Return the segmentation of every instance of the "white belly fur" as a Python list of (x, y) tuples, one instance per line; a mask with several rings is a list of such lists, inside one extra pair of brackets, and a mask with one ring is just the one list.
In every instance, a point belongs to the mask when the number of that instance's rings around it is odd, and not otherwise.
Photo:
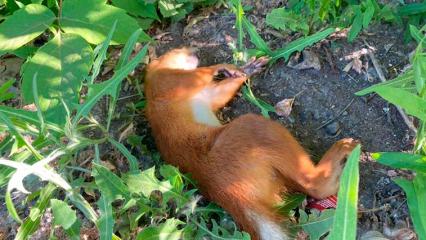
[(211, 109), (207, 90), (204, 90), (194, 96), (191, 102), (191, 106), (193, 115), (195, 121), (201, 124), (205, 124), (211, 126), (221, 126), (220, 122), (217, 118), (215, 114)]

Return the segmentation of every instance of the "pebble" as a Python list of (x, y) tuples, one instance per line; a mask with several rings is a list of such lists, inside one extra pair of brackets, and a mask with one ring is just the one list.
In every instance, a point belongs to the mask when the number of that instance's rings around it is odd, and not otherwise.
[(332, 136), (336, 135), (339, 131), (340, 130), (340, 126), (339, 122), (335, 121), (334, 121), (329, 124), (325, 126), (325, 130), (327, 134)]

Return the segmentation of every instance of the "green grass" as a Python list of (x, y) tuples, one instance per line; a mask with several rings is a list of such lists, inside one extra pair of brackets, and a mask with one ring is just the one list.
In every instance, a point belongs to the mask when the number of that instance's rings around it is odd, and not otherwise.
[[(142, 144), (142, 139), (147, 137), (134, 134), (121, 141), (116, 137), (115, 120), (121, 107), (120, 100), (123, 81), (136, 82), (130, 75), (146, 56), (151, 38), (144, 30), (159, 22), (165, 23), (182, 19), (195, 8), (225, 3), (221, 1), (177, 1), (173, 0), (143, 1), (114, 0), (109, 2), (96, 1), (86, 4), (81, 1), (48, 1), (0, 1), (0, 19), (6, 19), (0, 23), (0, 55), (15, 55), (27, 60), (21, 70), (23, 79), (20, 94), (10, 93), (9, 89), (17, 82), (13, 78), (0, 85), (0, 132), (5, 134), (0, 146), (0, 187), (6, 188), (5, 203), (10, 215), (20, 226), (16, 239), (25, 239), (39, 229), (42, 216), (50, 207), (53, 217), (53, 226), (62, 228), (70, 239), (79, 239), (82, 223), (79, 212), (99, 229), (101, 239), (180, 239), (250, 239), (247, 233), (239, 231), (228, 215), (216, 205), (201, 203), (195, 181), (174, 167), (162, 163), (157, 152)], [(335, 31), (336, 26), (350, 27), (349, 40), (353, 39), (373, 21), (412, 22), (409, 32), (419, 45), (412, 61), (412, 69), (393, 80), (365, 89), (357, 94), (376, 93), (392, 103), (400, 106), (420, 121), (414, 154), (380, 153), (373, 155), (380, 163), (397, 168), (411, 169), (417, 173), (413, 180), (399, 179), (394, 181), (405, 190), (415, 229), (421, 239), (425, 237), (425, 207), (419, 203), (425, 198), (424, 186), (425, 164), (425, 79), (424, 30), (416, 27), (423, 23), (424, 4), (412, 4), (392, 6), (376, 4), (375, 0), (351, 1), (329, 1), (295, 0), (289, 1), (289, 8), (273, 9), (266, 20), (267, 24), (287, 34), (302, 33), (299, 38), (281, 48), (273, 49), (246, 16), (240, 0), (232, 0), (227, 3), (230, 11), (236, 15), (235, 27), (238, 35), (237, 41), (231, 44), (235, 63), (242, 64), (252, 56), (270, 56), (272, 65), (278, 61), (288, 61), (290, 56), (326, 38)], [(336, 239), (353, 238), (356, 230), (356, 206), (359, 148), (351, 156), (343, 173), (338, 209), (309, 214), (301, 212), (297, 229), (304, 229), (314, 240), (324, 236), (331, 229), (330, 237)], [(12, 191), (30, 192), (22, 183), (28, 175), (34, 175), (47, 182), (25, 196), (25, 201), (18, 203), (12, 200)], [(243, 88), (243, 98), (258, 107), (265, 118), (275, 111), (271, 104), (257, 98), (248, 84)], [(100, 74), (109, 58), (110, 45), (123, 45), (120, 56), (108, 80)], [(294, 209), (305, 196), (297, 196), (279, 206), (282, 214), (295, 216)], [(142, 94), (136, 94), (137, 102), (126, 109), (131, 117), (139, 113), (146, 104)], [(21, 95), (26, 104), (35, 104), (36, 112), (5, 106), (13, 100), (21, 100)], [(141, 156), (152, 159), (156, 165), (142, 170)], [(106, 161), (106, 157), (112, 161), (124, 159), (124, 167), (114, 167)], [(46, 40), (37, 48), (32, 42), (42, 36)], [(28, 216), (14, 204), (24, 205), (29, 211)], [(143, 48), (133, 55), (136, 43), (143, 43)], [(115, 154), (105, 155), (104, 149), (110, 149)], [(101, 102), (107, 102), (107, 107), (103, 108)]]

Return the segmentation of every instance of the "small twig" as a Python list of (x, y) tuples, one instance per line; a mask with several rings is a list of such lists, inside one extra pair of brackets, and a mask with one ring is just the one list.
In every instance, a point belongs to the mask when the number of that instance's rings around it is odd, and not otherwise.
[(330, 119), (323, 123), (318, 127), (314, 130), (318, 130), (322, 128), (332, 122), (339, 118), (347, 109), (351, 106), (355, 99), (353, 98), (337, 115), (333, 118)]
[[(364, 42), (369, 49), (368, 50), (368, 55), (370, 58), (381, 82), (385, 82), (387, 81), (382, 70), (380, 65), (377, 60), (372, 50), (371, 51), (371, 47), (364, 39)], [(404, 122), (410, 130), (417, 134), (417, 130), (412, 121), (406, 114), (402, 108), (398, 106), (394, 106), (396, 107)]]
[(358, 210), (358, 213), (370, 213), (379, 211), (384, 210), (390, 209), (390, 205), (389, 204), (385, 204), (379, 207), (370, 209), (366, 209)]

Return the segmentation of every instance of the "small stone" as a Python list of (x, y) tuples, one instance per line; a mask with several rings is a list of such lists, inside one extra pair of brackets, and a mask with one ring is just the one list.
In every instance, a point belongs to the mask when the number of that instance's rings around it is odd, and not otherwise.
[(339, 122), (335, 121), (333, 121), (333, 122), (325, 126), (325, 130), (327, 134), (333, 136), (337, 134), (340, 130), (340, 126)]

